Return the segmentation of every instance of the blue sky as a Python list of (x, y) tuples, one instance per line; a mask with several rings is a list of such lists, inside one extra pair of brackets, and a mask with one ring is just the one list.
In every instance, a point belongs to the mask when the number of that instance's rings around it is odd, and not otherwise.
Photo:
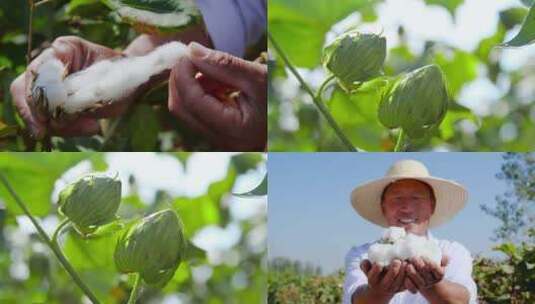
[(381, 234), (382, 228), (375, 226), (359, 217), (350, 205), (349, 196), (353, 188), (360, 183), (383, 176), (393, 162), (402, 159), (415, 159), (423, 162), (428, 168), (432, 175), (457, 181), (465, 186), (469, 192), (469, 198), (466, 207), (450, 222), (433, 230), (435, 237), (459, 241), (473, 253), (494, 256), (491, 249), (496, 243), (490, 240), (493, 230), (499, 225), (498, 221), (482, 212), (479, 204), (486, 203), (494, 204), (496, 195), (502, 194), (506, 189), (505, 183), (495, 178), (503, 162), (501, 153), (450, 153), (270, 153), (268, 161), (269, 183), (268, 212), (268, 245), (270, 258), (282, 256), (321, 266), (325, 274), (343, 267), (344, 256), (350, 247), (375, 239)]

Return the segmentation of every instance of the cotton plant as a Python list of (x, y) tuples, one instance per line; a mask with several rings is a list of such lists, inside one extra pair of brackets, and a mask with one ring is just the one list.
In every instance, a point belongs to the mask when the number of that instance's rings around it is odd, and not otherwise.
[[(121, 273), (134, 275), (134, 283), (129, 297), (128, 304), (132, 304), (136, 302), (140, 288), (143, 282), (154, 288), (163, 288), (171, 280), (180, 264), (186, 262), (191, 255), (186, 255), (188, 250), (201, 250), (188, 243), (184, 235), (184, 228), (179, 216), (173, 209), (165, 209), (146, 216), (140, 219), (134, 219), (131, 226), (123, 231), (118, 239), (114, 254), (114, 260), (117, 270)], [(36, 219), (30, 213), (25, 203), (22, 202), (8, 181), (0, 172), (0, 181), (9, 191), (17, 203), (30, 219), (45, 243), (53, 252), (60, 263), (78, 286), (92, 303), (97, 304), (101, 303), (97, 296), (72, 265), (68, 258), (63, 253), (59, 239), (61, 234), (68, 225), (72, 225), (77, 233), (89, 241), (92, 236), (98, 237), (98, 229), (119, 219), (116, 214), (121, 202), (121, 182), (117, 178), (95, 173), (88, 174), (71, 183), (61, 190), (58, 201), (59, 213), (63, 218), (50, 238)]]
[(442, 258), (442, 254), (437, 242), (428, 238), (410, 233), (407, 233), (404, 228), (398, 227), (389, 227), (384, 231), (381, 239), (376, 243), (370, 246), (367, 253), (367, 258), (372, 262), (384, 267), (388, 266), (394, 259), (405, 260), (413, 258), (425, 258), (439, 265)]

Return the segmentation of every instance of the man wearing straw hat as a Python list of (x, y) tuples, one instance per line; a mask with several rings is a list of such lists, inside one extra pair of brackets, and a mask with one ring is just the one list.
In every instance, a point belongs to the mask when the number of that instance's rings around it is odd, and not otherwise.
[(392, 165), (385, 177), (365, 183), (355, 188), (351, 195), (352, 205), (359, 215), (374, 224), (384, 227), (395, 226), (404, 228), (408, 232), (436, 240), (442, 252), (441, 266), (420, 257), (402, 261), (397, 259), (385, 267), (371, 263), (367, 258), (367, 252), (372, 243), (368, 243), (351, 249), (346, 258), (346, 277), (344, 285), (344, 304), (369, 303), (409, 303), (413, 304), (424, 303), (476, 303), (477, 287), (471, 276), (472, 270), (472, 259), (469, 251), (457, 242), (434, 239), (429, 230), (450, 220), (464, 207), (467, 197), (466, 189), (456, 182), (431, 176), (424, 164), (413, 160), (401, 160)]

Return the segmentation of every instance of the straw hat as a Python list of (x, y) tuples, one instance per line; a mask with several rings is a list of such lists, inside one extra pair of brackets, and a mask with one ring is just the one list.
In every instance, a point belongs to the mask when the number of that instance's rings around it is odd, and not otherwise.
[(452, 219), (465, 205), (467, 198), (467, 192), (464, 187), (453, 181), (431, 176), (423, 163), (413, 160), (401, 160), (393, 164), (383, 178), (370, 181), (356, 187), (351, 194), (351, 203), (355, 210), (364, 218), (373, 223), (385, 227), (389, 226), (382, 212), (381, 205), (381, 196), (386, 186), (396, 181), (404, 179), (415, 179), (426, 183), (432, 187), (436, 200), (435, 210), (430, 219), (429, 227), (435, 227), (444, 223)]

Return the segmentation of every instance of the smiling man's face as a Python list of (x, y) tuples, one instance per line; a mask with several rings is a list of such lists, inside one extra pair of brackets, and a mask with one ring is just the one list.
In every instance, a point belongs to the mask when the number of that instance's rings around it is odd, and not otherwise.
[(431, 187), (425, 183), (417, 180), (407, 179), (403, 179), (395, 182), (389, 185), (383, 193), (381, 205), (383, 213), (387, 221), (389, 226), (404, 227), (409, 232), (420, 235), (425, 235), (429, 225), (430, 218), (434, 211), (435, 205), (435, 199)]

